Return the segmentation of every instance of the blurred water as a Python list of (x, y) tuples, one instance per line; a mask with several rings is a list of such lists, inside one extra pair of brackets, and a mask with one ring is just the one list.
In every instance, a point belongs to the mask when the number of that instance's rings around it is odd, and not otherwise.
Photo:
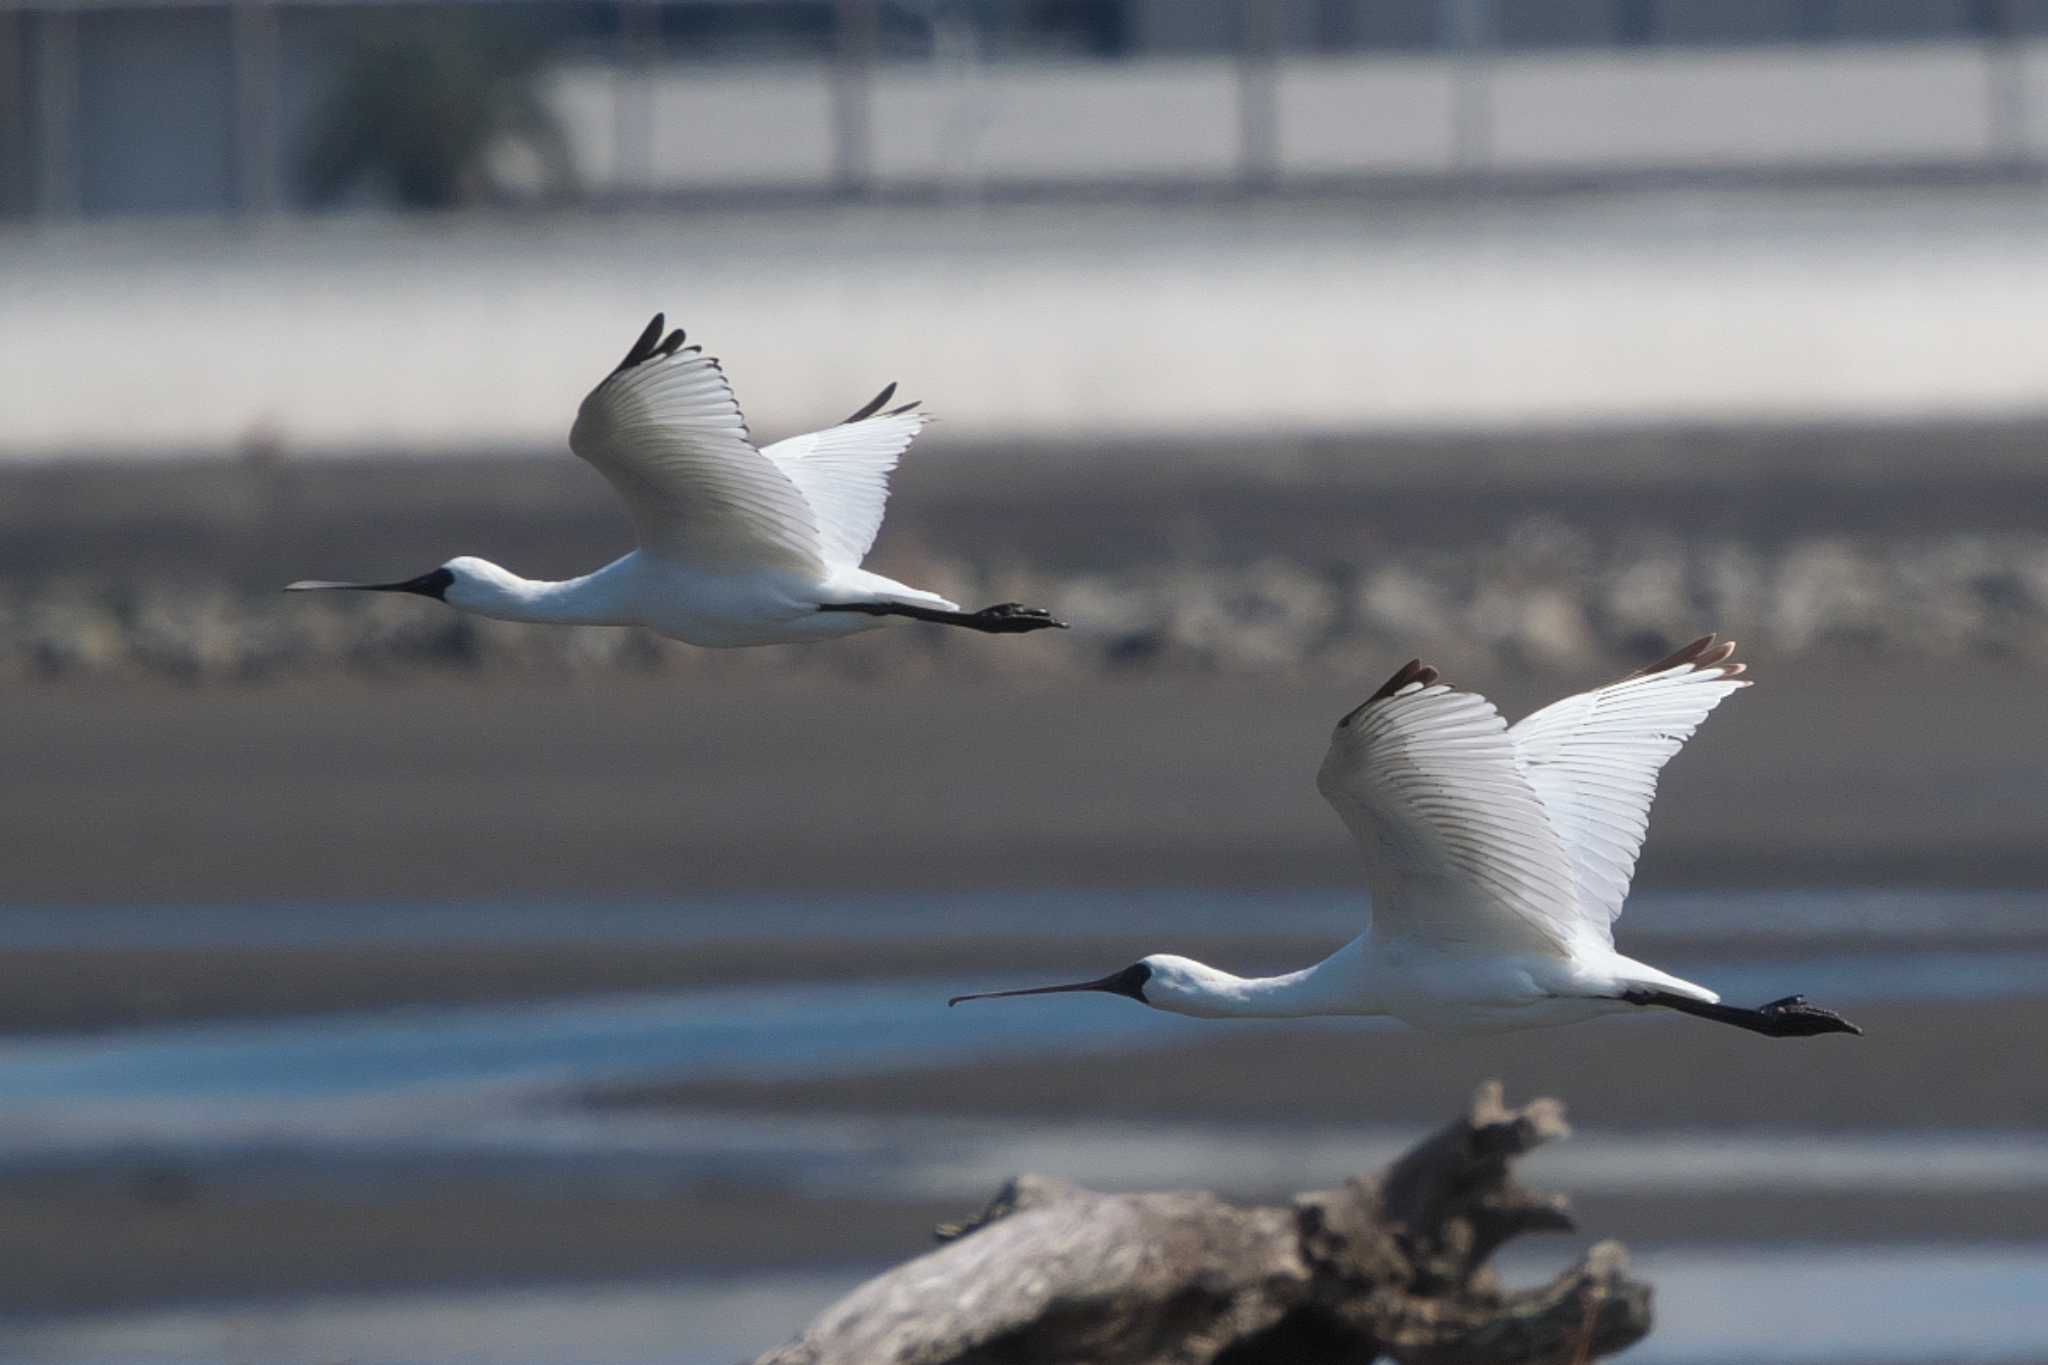
[[(425, 1007), (168, 1026), (0, 1041), (0, 1177), (129, 1195), (138, 1172), (173, 1169), (213, 1200), (271, 1197), (403, 1202), (458, 1175), (468, 1188), (670, 1196), (679, 1188), (768, 1191), (825, 1210), (837, 1200), (934, 1201), (970, 1208), (1014, 1171), (1046, 1168), (1096, 1188), (1210, 1187), (1249, 1196), (1333, 1184), (1412, 1145), (1413, 1126), (1370, 1122), (1036, 1119), (590, 1108), (583, 1086), (636, 1079), (836, 1078), (978, 1057), (1071, 1056), (1170, 1045), (1208, 1027), (1104, 997), (1060, 998), (1057, 1008), (946, 1008), (948, 993), (1039, 980), (975, 972), (782, 983), (533, 1003)], [(1003, 893), (945, 897), (728, 899), (642, 905), (296, 906), (0, 910), (0, 949), (556, 942), (727, 944), (896, 943), (999, 944), (1023, 932), (1073, 944), (1077, 974), (1118, 965), (1096, 959), (1119, 942), (1163, 946), (1195, 933), (1334, 945), (1361, 924), (1361, 898), (1345, 889), (1272, 895), (1237, 892)], [(0, 1360), (147, 1365), (242, 1359), (285, 1365), (325, 1362), (732, 1361), (782, 1338), (877, 1266), (789, 1267), (762, 1273), (634, 1283), (292, 1298), (81, 1315), (0, 1334)], [(1658, 1333), (1630, 1357), (1674, 1365), (1723, 1360), (1918, 1362), (2044, 1358), (2030, 1306), (2048, 1294), (2048, 1244), (1868, 1247), (1837, 1242), (1798, 1248), (1648, 1245), (1638, 1262), (1659, 1291)], [(1803, 990), (1830, 1004), (2035, 1000), (2048, 993), (2042, 894), (1889, 889), (1645, 894), (1632, 905), (1623, 937), (1656, 940), (1655, 961), (1746, 1001)], [(1609, 1199), (2039, 1199), (2048, 1193), (2048, 1136), (1971, 1126), (1962, 1113), (1949, 1130), (1811, 1132), (1764, 1122), (1610, 1132), (1593, 1125), (1527, 1161), (1531, 1183)], [(1555, 1243), (1507, 1258), (1514, 1277), (1547, 1275), (1570, 1254)], [(1290, 1022), (1285, 1029), (1371, 1033), (1382, 1021)], [(1903, 1238), (1949, 1235), (1930, 1225), (1901, 1227)], [(1599, 1028), (1651, 1027), (1628, 1017)]]
[[(1291, 1125), (1279, 1131), (1198, 1125), (1179, 1131), (1061, 1123), (1055, 1135), (1012, 1124), (742, 1118), (585, 1109), (574, 1098), (585, 1085), (638, 1079), (833, 1078), (981, 1058), (1084, 1055), (1171, 1044), (1209, 1026), (1102, 997), (1062, 998), (1057, 1008), (946, 1008), (949, 990), (1027, 982), (902, 978), (716, 989), (511, 1005), (471, 1005), (157, 1027), (92, 1036), (17, 1039), (0, 1044), (0, 1170), (102, 1163), (115, 1171), (162, 1158), (241, 1182), (268, 1173), (358, 1182), (398, 1178), (452, 1163), (517, 1179), (573, 1168), (583, 1180), (672, 1182), (678, 1171), (830, 1190), (973, 1198), (1016, 1169), (1050, 1167), (1093, 1184), (1206, 1183), (1264, 1172), (1276, 1186), (1342, 1176), (1393, 1154), (1413, 1133)], [(1925, 1187), (1932, 1171), (1958, 1189), (2048, 1187), (2048, 1149), (2027, 1139), (1960, 1132), (1944, 1137), (1833, 1138), (1817, 1156), (1797, 1133), (1692, 1135), (1566, 1149), (1573, 1188), (1878, 1185)], [(2038, 998), (2048, 977), (2048, 952), (2012, 950), (1798, 954), (1738, 961), (1676, 951), (1665, 962), (1742, 1000), (1806, 991), (1833, 1004)], [(1395, 1026), (1384, 1020), (1297, 1020), (1288, 1029), (1366, 1033)], [(1601, 1027), (1642, 1027), (1646, 1019), (1616, 1019)]]
[[(718, 989), (552, 1003), (395, 1009), (359, 1014), (149, 1028), (107, 1035), (0, 1042), (0, 1093), (9, 1101), (12, 1123), (44, 1102), (74, 1113), (78, 1106), (109, 1099), (214, 1105), (232, 1100), (274, 1105), (314, 1099), (512, 1087), (538, 1089), (651, 1073), (680, 1079), (725, 1074), (790, 1078), (929, 1064), (1001, 1049), (1127, 1048), (1203, 1025), (1110, 999), (1078, 998), (1054, 1008), (945, 1008), (945, 997), (958, 981), (895, 980)], [(1903, 958), (1890, 954), (1800, 956), (1752, 961), (1667, 959), (1670, 968), (1711, 982), (1735, 1000), (1804, 991), (1834, 1002), (1997, 999), (2038, 995), (2048, 978), (2048, 952), (1943, 952)], [(1384, 1028), (1386, 1021), (1325, 1019), (1303, 1025), (1331, 1029)], [(991, 988), (1032, 984), (1032, 979), (1004, 977), (971, 984)]]
[[(819, 1169), (820, 1143), (745, 1133), (634, 1126), (629, 1115), (565, 1113), (557, 1099), (592, 1084), (640, 1079), (825, 1078), (991, 1057), (1109, 1052), (1172, 1043), (1205, 1026), (1102, 997), (1063, 998), (1058, 1008), (945, 1008), (949, 993), (1035, 984), (1055, 976), (960, 971), (949, 979), (875, 977), (523, 1003), (401, 1008), (335, 1015), (254, 1019), (0, 1041), (0, 1160), (33, 1162), (142, 1148), (220, 1164), (248, 1158), (253, 1146), (353, 1162), (478, 1156), (599, 1161), (676, 1147), (731, 1163), (757, 1151), (764, 1169)], [(0, 948), (275, 946), (313, 947), (438, 942), (550, 943), (572, 926), (579, 942), (754, 943), (841, 941), (854, 944), (1002, 941), (1021, 932), (1074, 943), (1073, 975), (1108, 970), (1131, 943), (1163, 948), (1190, 934), (1291, 930), (1306, 960), (1357, 931), (1360, 898), (1339, 890), (1275, 895), (1240, 892), (1013, 893), (901, 898), (728, 899), (658, 905), (293, 906), (0, 911)], [(1802, 991), (1833, 1004), (2038, 998), (2048, 980), (2041, 894), (1881, 890), (1645, 895), (1632, 904), (1623, 939), (1664, 937), (1658, 963), (1745, 1001)], [(1334, 1019), (1290, 1025), (1309, 1030), (1370, 1031), (1386, 1021)], [(1756, 944), (1755, 955), (1731, 956), (1733, 941)]]

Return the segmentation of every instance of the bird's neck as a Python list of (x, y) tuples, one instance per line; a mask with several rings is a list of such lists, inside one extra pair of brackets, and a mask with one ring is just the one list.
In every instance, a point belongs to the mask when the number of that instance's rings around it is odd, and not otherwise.
[(488, 583), (476, 584), (465, 593), (465, 600), (451, 603), (468, 612), (500, 620), (534, 623), (612, 625), (633, 623), (626, 583), (617, 563), (590, 574), (563, 581), (531, 580), (506, 571)]
[(1338, 1014), (1373, 1015), (1387, 1012), (1379, 1006), (1361, 941), (1354, 941), (1322, 961), (1295, 972), (1263, 977), (1241, 977), (1203, 964), (1189, 963), (1196, 970), (1184, 990), (1147, 988), (1148, 1000), (1165, 1010), (1204, 1017), (1283, 1018)]

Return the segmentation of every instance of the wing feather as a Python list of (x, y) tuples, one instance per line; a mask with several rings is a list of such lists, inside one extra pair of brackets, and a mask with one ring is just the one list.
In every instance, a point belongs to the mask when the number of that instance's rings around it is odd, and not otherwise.
[(1625, 900), (1643, 841), (1660, 770), (1717, 704), (1747, 684), (1743, 664), (1730, 661), (1735, 645), (1708, 635), (1661, 661), (1612, 684), (1561, 700), (1524, 718), (1508, 731), (1521, 772), (1535, 791), (1571, 862), (1575, 894), (1591, 928), (1606, 937)]
[(1568, 950), (1575, 920), (1571, 868), (1535, 794), (1521, 773), (1503, 719), (1486, 698), (1437, 683), (1436, 671), (1414, 662), (1338, 725), (1318, 777), (1318, 788), (1351, 830), (1369, 865), (1374, 894), (1372, 932), (1375, 940), (1402, 939), (1450, 951), (1559, 953)]
[(644, 551), (666, 558), (713, 567), (778, 567), (815, 575), (823, 571), (823, 551), (817, 519), (794, 481), (752, 444), (743, 415), (718, 362), (695, 346), (684, 346), (680, 330), (661, 340), (662, 317), (658, 314), (624, 361), (585, 398), (570, 436), (571, 449), (605, 476), (624, 501)]
[(894, 384), (848, 421), (825, 430), (791, 438), (769, 446), (762, 452), (800, 491), (814, 513), (819, 528), (824, 562), (834, 568), (857, 568), (872, 547), (882, 522), (889, 493), (889, 478), (902, 455), (929, 419), (911, 403), (877, 415), (877, 409), (893, 395)]

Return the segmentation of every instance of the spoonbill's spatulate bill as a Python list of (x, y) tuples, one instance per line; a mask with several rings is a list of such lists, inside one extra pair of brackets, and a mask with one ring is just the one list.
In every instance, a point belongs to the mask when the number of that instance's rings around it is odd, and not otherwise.
[(1730, 643), (1709, 636), (1619, 682), (1558, 701), (1509, 727), (1486, 698), (1439, 683), (1437, 670), (1412, 661), (1337, 725), (1317, 783), (1363, 851), (1373, 893), (1368, 931), (1317, 965), (1282, 976), (1246, 979), (1186, 958), (1157, 954), (1096, 981), (956, 997), (951, 1001), (1079, 991), (1118, 993), (1160, 1010), (1201, 1017), (1388, 1015), (1432, 1032), (1483, 1032), (1564, 1024), (1639, 1007), (1662, 1007), (1779, 1038), (1861, 1030), (1796, 995), (1751, 1010), (1722, 1005), (1714, 992), (1616, 952), (1610, 927), (1623, 908), (1660, 770), (1719, 702), (1747, 684)]
[(286, 589), (400, 592), (435, 598), (460, 611), (516, 622), (642, 626), (695, 645), (724, 647), (799, 642), (846, 635), (903, 620), (918, 620), (1007, 635), (1063, 626), (1045, 610), (1008, 602), (969, 613), (943, 597), (860, 568), (882, 522), (891, 471), (927, 419), (914, 403), (890, 407), (894, 383), (840, 425), (757, 448), (720, 366), (656, 315), (622, 362), (585, 398), (570, 436), (571, 449), (602, 473), (628, 507), (639, 549), (583, 577), (561, 582), (530, 581), (486, 560), (462, 556), (416, 578), (384, 583), (297, 581)]

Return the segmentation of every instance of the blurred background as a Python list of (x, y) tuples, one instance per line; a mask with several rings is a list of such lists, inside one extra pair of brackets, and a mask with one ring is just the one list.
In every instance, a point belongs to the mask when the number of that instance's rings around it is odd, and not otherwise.
[[(1482, 1077), (1568, 1100), (1580, 1136), (1530, 1163), (1658, 1285), (1659, 1328), (1632, 1360), (2048, 1361), (2048, 1081), (2038, 1059), (2048, 1012), (2048, 364), (2048, 2), (1939, 0), (4, 0), (0, 49), (0, 1360), (89, 1362), (726, 1362), (764, 1349), (1026, 1168), (1112, 1189), (1196, 1184), (1266, 1199), (1370, 1169), (1457, 1109)], [(1366, 897), (1347, 838), (1311, 787), (1330, 723), (1414, 654), (1516, 712), (1626, 671), (1711, 628), (1740, 639), (1756, 680), (1668, 771), (1621, 944), (1747, 1004), (1802, 990), (1862, 1022), (1867, 1038), (1782, 1044), (1676, 1017), (1450, 1042), (1360, 1023), (1204, 1026), (1094, 996), (946, 1011), (948, 993), (1095, 975), (1164, 949), (1247, 971), (1304, 965), (1361, 929)], [(714, 653), (629, 632), (495, 627), (413, 600), (285, 600), (291, 578), (402, 578), (471, 552), (539, 577), (583, 572), (629, 546), (624, 516), (563, 442), (575, 405), (659, 309), (723, 359), (755, 431), (774, 437), (834, 422), (892, 379), (940, 416), (907, 457), (872, 565), (960, 600), (1046, 603), (1073, 631), (995, 640), (914, 626), (829, 645)], [(1517, 1250), (1509, 1276), (1538, 1279), (1576, 1250), (1566, 1238)]]

